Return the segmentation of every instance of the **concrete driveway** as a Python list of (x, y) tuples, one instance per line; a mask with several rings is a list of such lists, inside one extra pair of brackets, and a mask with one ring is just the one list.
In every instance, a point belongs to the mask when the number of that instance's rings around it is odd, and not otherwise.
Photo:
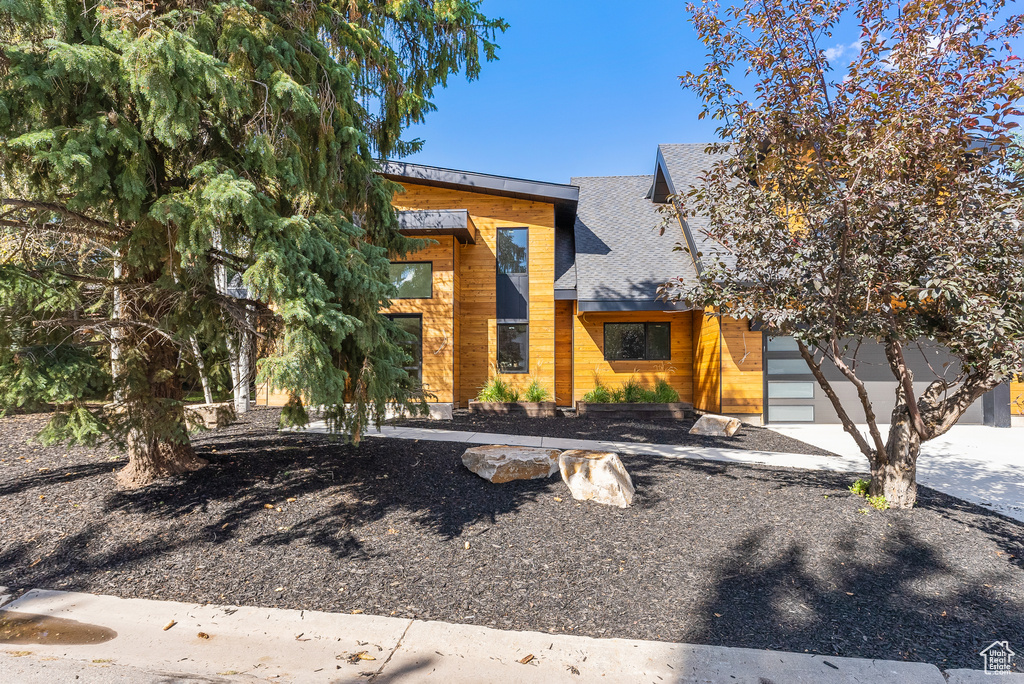
[[(973, 425), (953, 426), (947, 434), (923, 444), (918, 465), (918, 483), (963, 499), (1024, 522), (1024, 428), (993, 428)], [(857, 459), (866, 469), (866, 459), (859, 451), (852, 437), (845, 432), (841, 425), (801, 425), (791, 424), (766, 426), (780, 433), (833, 452), (849, 459)], [(888, 433), (888, 425), (880, 426), (884, 440)], [(862, 433), (868, 435), (866, 426), (860, 426)]]

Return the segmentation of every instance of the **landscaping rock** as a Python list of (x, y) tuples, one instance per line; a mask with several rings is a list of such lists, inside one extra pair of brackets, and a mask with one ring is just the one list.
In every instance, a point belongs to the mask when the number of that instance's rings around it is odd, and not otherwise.
[(235, 410), (232, 402), (219, 402), (221, 403), (199, 404), (189, 404), (185, 406), (186, 413), (187, 411), (195, 421), (201, 423), (208, 429), (214, 429), (224, 427), (231, 424), (236, 418)]
[(495, 483), (504, 483), (516, 480), (535, 479), (549, 477), (559, 470), (558, 450), (518, 446), (488, 445), (468, 448), (461, 459), (466, 467), (483, 478)]
[(0, 586), (0, 607), (1, 607), (12, 600), (12, 596), (9, 592), (8, 587), (4, 586)]
[(719, 415), (709, 414), (705, 414), (700, 417), (689, 431), (690, 434), (717, 437), (731, 437), (738, 431), (741, 425), (741, 421), (737, 419)]
[(598, 503), (626, 508), (630, 506), (635, 490), (630, 476), (616, 453), (582, 450), (570, 450), (562, 453), (557, 460), (561, 475), (576, 500), (589, 500)]

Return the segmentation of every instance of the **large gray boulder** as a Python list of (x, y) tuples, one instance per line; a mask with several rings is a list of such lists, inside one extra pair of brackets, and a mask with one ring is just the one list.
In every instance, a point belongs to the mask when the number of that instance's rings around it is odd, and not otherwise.
[(549, 477), (558, 471), (558, 450), (532, 447), (493, 445), (471, 447), (463, 453), (462, 461), (466, 467), (483, 478), (494, 483), (503, 483), (515, 480), (537, 479)]
[(712, 414), (706, 414), (701, 416), (691, 428), (688, 434), (719, 437), (731, 437), (738, 431), (741, 425), (741, 421), (735, 418)]
[(562, 452), (558, 460), (560, 472), (574, 499), (625, 508), (630, 507), (635, 491), (631, 478), (616, 453), (584, 450), (571, 450)]

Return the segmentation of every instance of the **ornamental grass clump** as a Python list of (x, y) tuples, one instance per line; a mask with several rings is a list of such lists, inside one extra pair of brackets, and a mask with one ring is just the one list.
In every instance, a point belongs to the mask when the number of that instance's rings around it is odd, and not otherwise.
[(681, 401), (679, 395), (664, 379), (657, 380), (653, 390), (645, 388), (637, 379), (631, 378), (620, 387), (615, 389), (610, 389), (598, 380), (595, 380), (595, 387), (583, 397), (586, 403), (673, 403)]
[(524, 401), (537, 403), (549, 400), (550, 394), (548, 390), (542, 386), (538, 381), (533, 379), (525, 391), (524, 396)]
[(494, 377), (481, 389), (477, 397), (477, 401), (486, 402), (518, 402), (520, 399), (519, 391), (500, 378)]

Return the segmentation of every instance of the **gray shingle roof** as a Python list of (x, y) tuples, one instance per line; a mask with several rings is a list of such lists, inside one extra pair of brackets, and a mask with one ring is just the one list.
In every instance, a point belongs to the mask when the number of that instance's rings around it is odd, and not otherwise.
[[(701, 173), (710, 169), (715, 162), (723, 159), (722, 155), (706, 153), (708, 143), (694, 143), (690, 144), (662, 144), (658, 146), (660, 157), (664, 162), (664, 167), (673, 193), (681, 195), (687, 193), (690, 188), (701, 183)], [(707, 238), (704, 232), (708, 225), (707, 217), (688, 217), (687, 222), (697, 252), (701, 254), (701, 262), (706, 265), (717, 256), (732, 267), (736, 263), (731, 254), (720, 245)]]
[(655, 301), (658, 287), (673, 277), (682, 277), (695, 283), (697, 276), (691, 256), (686, 251), (673, 251), (675, 245), (685, 240), (676, 223), (667, 224), (664, 234), (660, 234), (664, 216), (658, 211), (658, 205), (646, 198), (653, 182), (653, 176), (575, 177), (570, 183), (581, 188), (575, 230), (576, 264), (578, 298), (584, 311), (583, 302), (631, 302), (650, 309), (675, 308), (662, 301)]
[(555, 282), (554, 286), (555, 290), (562, 289), (571, 290), (577, 288), (577, 276), (575, 258), (575, 238), (573, 229), (561, 226), (556, 226), (555, 241)]

